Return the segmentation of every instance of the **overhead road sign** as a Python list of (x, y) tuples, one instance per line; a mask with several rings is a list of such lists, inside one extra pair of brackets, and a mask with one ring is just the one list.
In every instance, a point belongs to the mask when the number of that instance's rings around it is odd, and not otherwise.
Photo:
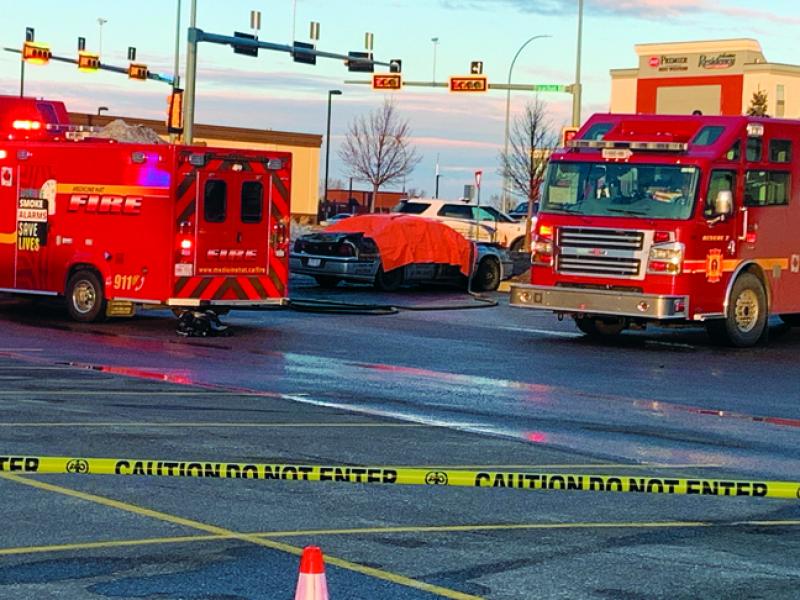
[(354, 52), (352, 51), (348, 53), (347, 67), (350, 72), (374, 72), (373, 52)]
[(374, 74), (372, 78), (372, 90), (393, 91), (400, 90), (402, 87), (402, 76), (399, 74), (388, 74), (383, 73), (379, 74)]
[[(232, 44), (234, 53), (249, 56), (257, 57), (259, 48), (258, 46), (248, 45)], [(248, 40), (257, 41), (257, 36), (253, 34), (249, 34), (236, 31), (234, 33), (234, 37)]]
[(294, 62), (313, 65), (316, 65), (316, 55), (314, 52), (315, 47), (314, 44), (298, 41), (294, 41), (293, 46), (294, 50), (292, 54)]
[(480, 75), (476, 75), (474, 76), (454, 76), (449, 78), (449, 90), (452, 92), (463, 93), (479, 93), (488, 91), (489, 87), (487, 77)]
[(554, 84), (534, 84), (531, 89), (536, 92), (564, 92), (568, 91), (566, 85)]

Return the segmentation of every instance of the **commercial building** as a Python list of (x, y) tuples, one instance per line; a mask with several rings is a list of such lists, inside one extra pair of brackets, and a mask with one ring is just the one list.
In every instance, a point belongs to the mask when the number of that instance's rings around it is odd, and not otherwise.
[(639, 61), (636, 68), (611, 70), (612, 85), (610, 111), (616, 113), (674, 114), (690, 114), (697, 110), (707, 115), (738, 115), (746, 113), (756, 91), (766, 92), (768, 116), (800, 119), (800, 66), (767, 62), (758, 41), (751, 39), (729, 39), (724, 40), (649, 44), (639, 44), (634, 47)]
[[(194, 143), (234, 148), (284, 151), (292, 153), (292, 175), (291, 204), (292, 216), (300, 222), (311, 222), (317, 220), (318, 206), (319, 156), (322, 139), (320, 135), (212, 125), (196, 124), (194, 128)], [(121, 119), (130, 124), (139, 124), (152, 129), (166, 139), (167, 133), (165, 123), (160, 121), (136, 118), (78, 113), (70, 113), (71, 122), (80, 125), (104, 126), (116, 119)]]

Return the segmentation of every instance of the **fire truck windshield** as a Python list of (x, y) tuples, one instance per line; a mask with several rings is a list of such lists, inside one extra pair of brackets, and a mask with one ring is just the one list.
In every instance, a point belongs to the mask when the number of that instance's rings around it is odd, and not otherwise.
[(546, 178), (541, 212), (579, 214), (589, 216), (630, 216), (654, 219), (672, 219), (685, 220), (691, 217), (696, 196), (699, 173), (698, 167), (679, 165), (656, 165), (621, 163), (587, 163), (551, 162)]

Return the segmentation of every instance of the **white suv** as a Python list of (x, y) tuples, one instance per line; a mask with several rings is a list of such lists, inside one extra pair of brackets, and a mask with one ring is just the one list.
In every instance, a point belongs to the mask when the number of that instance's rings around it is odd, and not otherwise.
[(522, 251), (524, 247), (525, 223), (516, 221), (492, 206), (478, 206), (463, 202), (435, 199), (414, 198), (402, 201), (392, 209), (392, 212), (412, 214), (441, 221), (456, 230), (468, 239), (485, 242), (495, 242), (512, 251)]

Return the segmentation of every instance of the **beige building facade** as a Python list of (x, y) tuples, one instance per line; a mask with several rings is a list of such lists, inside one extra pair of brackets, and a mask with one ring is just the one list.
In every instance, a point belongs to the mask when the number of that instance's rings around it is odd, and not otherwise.
[(615, 69), (610, 71), (612, 84), (610, 112), (618, 113), (663, 114), (690, 114), (697, 110), (709, 115), (739, 115), (745, 113), (750, 105), (755, 91), (766, 92), (768, 114), (775, 117), (800, 118), (800, 66), (767, 62), (758, 41), (751, 39), (728, 39), (723, 40), (635, 45), (638, 66), (628, 69)]
[[(269, 150), (292, 153), (292, 172), (291, 205), (292, 216), (300, 222), (316, 222), (319, 203), (319, 178), (320, 150), (322, 139), (321, 135), (210, 125), (194, 124), (194, 143), (233, 148)], [(72, 122), (79, 125), (103, 126), (116, 119), (122, 119), (126, 122), (140, 124), (152, 129), (166, 139), (167, 133), (165, 124), (161, 121), (106, 115), (99, 116), (81, 113), (70, 113)]]

